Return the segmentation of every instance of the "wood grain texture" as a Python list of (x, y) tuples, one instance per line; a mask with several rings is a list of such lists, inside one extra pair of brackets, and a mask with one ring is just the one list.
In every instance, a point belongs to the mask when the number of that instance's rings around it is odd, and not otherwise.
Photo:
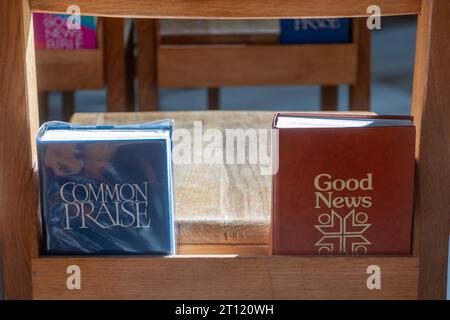
[(423, 2), (422, 13), (419, 17), (418, 24), (416, 60), (414, 81), (413, 110), (417, 127), (417, 163), (415, 207), (416, 217), (415, 240), (416, 245), (415, 252), (420, 255), (420, 266), (419, 297), (425, 299), (445, 299), (446, 295), (448, 252), (448, 239), (450, 224), (450, 113), (450, 71), (448, 67), (450, 63), (450, 44), (448, 40), (450, 12), (450, 2), (446, 0), (429, 0)]
[(356, 46), (352, 43), (342, 45), (291, 45), (287, 46), (271, 45), (255, 45), (241, 46), (237, 45), (179, 46), (165, 46), (158, 48), (158, 81), (160, 86), (168, 88), (218, 87), (222, 86), (304, 84), (320, 84), (329, 85), (345, 83), (354, 83), (356, 79)]
[(126, 69), (125, 64), (126, 58), (124, 40), (124, 19), (114, 18), (104, 18), (105, 40), (105, 66), (107, 95), (107, 110), (110, 112), (116, 112), (127, 111), (127, 96)]
[(39, 90), (56, 91), (81, 90), (92, 89), (101, 89), (104, 87), (103, 66), (103, 58), (102, 53), (97, 50), (80, 49), (75, 53), (61, 50), (53, 52), (49, 50), (37, 50), (37, 58), (38, 86)]
[[(268, 244), (270, 211), (271, 180), (270, 176), (261, 176), (258, 165), (242, 165), (204, 164), (176, 165), (175, 169), (176, 183), (176, 216), (179, 226), (178, 244)], [(141, 123), (159, 119), (174, 118), (176, 129), (185, 129), (192, 133), (194, 129), (194, 121), (202, 121), (203, 133), (208, 129), (218, 129), (224, 134), (227, 128), (239, 128), (270, 129), (273, 112), (228, 112), (210, 111), (208, 112), (164, 112), (134, 113), (111, 113), (101, 114), (81, 113), (77, 114), (72, 118), (72, 122), (82, 124), (112, 124)], [(205, 157), (204, 162), (213, 160)]]
[(25, 40), (25, 78), (27, 80), (25, 84), (26, 90), (26, 109), (28, 113), (28, 128), (31, 142), (31, 155), (32, 163), (37, 162), (37, 147), (34, 138), (39, 126), (38, 94), (37, 90), (36, 67), (33, 23), (29, 1), (19, 0), (22, 2), (21, 21), (23, 25), (23, 29), (19, 32), (24, 32), (23, 40)]
[(35, 147), (32, 142), (39, 121), (36, 90), (34, 41), (31, 16), (27, 1), (18, 1), (0, 0), (0, 115), (0, 239), (3, 264), (4, 298), (9, 299), (22, 299), (31, 298), (31, 262), (30, 257), (36, 253), (36, 242), (34, 225), (37, 206), (37, 192), (33, 183), (32, 161), (35, 155)]
[(370, 111), (371, 89), (371, 30), (368, 29), (366, 25), (366, 19), (359, 18), (357, 19), (353, 19), (352, 23), (353, 35), (353, 41), (357, 46), (357, 71), (355, 83), (350, 86), (349, 93), (349, 109), (352, 111)]
[(137, 54), (137, 74), (139, 86), (138, 90), (139, 98), (139, 111), (158, 111), (158, 96), (157, 75), (156, 71), (157, 61), (156, 48), (158, 44), (157, 39), (157, 21), (153, 19), (137, 19), (136, 22), (137, 44), (138, 53)]
[(39, 91), (70, 91), (92, 89), (100, 89), (104, 88), (105, 79), (104, 78), (104, 62), (103, 19), (99, 19), (97, 26), (97, 49), (61, 50), (36, 50), (36, 54), (38, 86)]
[[(369, 6), (374, 4), (374, 0), (269, 0), (265, 1), (255, 0), (240, 1), (236, 0), (203, 0), (200, 6), (197, 0), (162, 0), (158, 1), (144, 0), (77, 0), (77, 4), (82, 8), (82, 12), (87, 15), (162, 18), (282, 18), (309, 18), (332, 17), (354, 17), (367, 16), (366, 10)], [(376, 4), (381, 8), (383, 15), (417, 14), (420, 10), (420, 0), (377, 0)], [(45, 12), (65, 13), (68, 6), (73, 4), (73, 0), (30, 0), (33, 10)]]
[[(335, 257), (331, 258), (288, 256), (233, 257), (227, 256), (177, 256), (165, 258), (45, 258), (33, 259), (33, 298), (38, 299), (225, 299), (229, 300), (238, 299), (417, 299), (418, 258), (379, 258)], [(81, 290), (67, 290), (66, 285), (67, 276), (66, 267), (73, 264), (81, 268)], [(378, 265), (381, 269), (381, 290), (369, 290), (366, 284), (368, 276), (366, 270), (369, 265)]]
[(182, 255), (198, 255), (215, 254), (213, 255), (222, 254), (245, 255), (265, 255), (269, 254), (269, 249), (268, 245), (254, 244), (179, 244), (176, 249), (177, 254)]

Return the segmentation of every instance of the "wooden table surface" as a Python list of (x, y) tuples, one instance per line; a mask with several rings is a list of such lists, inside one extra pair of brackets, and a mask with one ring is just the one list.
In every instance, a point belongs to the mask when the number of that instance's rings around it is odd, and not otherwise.
[[(176, 219), (178, 223), (178, 253), (267, 253), (267, 247), (269, 235), (269, 226), (271, 207), (271, 176), (260, 175), (260, 168), (256, 165), (243, 165), (209, 164), (179, 164), (175, 165), (176, 211)], [(270, 129), (274, 112), (194, 111), (192, 112), (160, 112), (126, 113), (79, 113), (74, 115), (72, 119), (73, 123), (89, 125), (142, 123), (162, 119), (171, 118), (175, 120), (175, 129), (188, 129), (192, 134), (194, 127), (194, 121), (202, 121), (203, 133), (208, 129), (212, 128), (221, 130), (225, 138), (225, 129), (238, 128)]]

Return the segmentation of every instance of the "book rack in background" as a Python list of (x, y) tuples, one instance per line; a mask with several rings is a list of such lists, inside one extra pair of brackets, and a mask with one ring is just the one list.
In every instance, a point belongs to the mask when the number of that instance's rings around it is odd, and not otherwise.
[(74, 91), (81, 90), (100, 90), (106, 87), (108, 111), (115, 111), (124, 107), (128, 111), (133, 107), (134, 101), (132, 82), (128, 74), (135, 75), (128, 65), (130, 50), (132, 46), (132, 30), (126, 28), (124, 19), (106, 18), (99, 18), (97, 22), (97, 49), (50, 50), (44, 49), (36, 51), (37, 84), (39, 92), (40, 112), (41, 119), (46, 119), (48, 115), (48, 92), (59, 91), (63, 93), (63, 113), (65, 120), (69, 120), (74, 111)]
[(105, 81), (104, 76), (104, 30), (103, 19), (99, 18), (97, 24), (97, 49), (59, 50), (36, 50), (36, 61), (37, 81), (40, 101), (40, 117), (42, 123), (48, 116), (48, 93), (52, 91), (60, 91), (63, 95), (63, 112), (65, 121), (74, 113), (74, 91), (79, 90), (88, 90), (103, 89)]
[(279, 31), (276, 27), (277, 21), (272, 20), (259, 22), (246, 21), (226, 23), (222, 22), (213, 24), (203, 20), (193, 24), (184, 22), (179, 25), (175, 22), (150, 19), (137, 19), (137, 72), (139, 87), (139, 103), (141, 111), (158, 110), (158, 88), (191, 88), (204, 87), (208, 88), (208, 109), (219, 109), (219, 88), (225, 86), (286, 85), (321, 85), (321, 110), (337, 110), (338, 100), (338, 84), (350, 84), (349, 97), (350, 110), (370, 110), (370, 64), (371, 32), (366, 27), (366, 20), (354, 18), (352, 23), (351, 36), (352, 42), (339, 44), (279, 44)]
[[(33, 142), (38, 120), (33, 41), (29, 37), (31, 11), (64, 12), (73, 0), (29, 0), (17, 1), (1, 0), (0, 18), (6, 31), (0, 34), (0, 60), (2, 68), (0, 82), (11, 84), (0, 88), (2, 115), (0, 122), (0, 145), (4, 152), (0, 153), (0, 232), (3, 251), (5, 298), (187, 298), (400, 298), (445, 299), (450, 199), (450, 127), (448, 123), (450, 116), (450, 74), (445, 66), (450, 63), (450, 45), (447, 38), (450, 31), (450, 3), (446, 0), (377, 0), (383, 15), (419, 14), (412, 113), (417, 127), (417, 168), (416, 172), (413, 253), (411, 257), (336, 257), (230, 256), (225, 257), (203, 256), (181, 256), (168, 258), (148, 257), (44, 257), (39, 254), (37, 231), (38, 189), (34, 182), (33, 165), (36, 154)], [(319, 17), (366, 17), (366, 10), (373, 0), (345, 0), (334, 2), (326, 0), (261, 2), (256, 0), (247, 0), (236, 7), (224, 0), (208, 0), (200, 6), (193, 0), (150, 1), (142, 0), (120, 0), (102, 1), (80, 0), (76, 2), (86, 15), (159, 18), (168, 17), (248, 18)], [(82, 269), (82, 290), (67, 290), (64, 285), (67, 278), (66, 267), (77, 263)], [(382, 268), (382, 290), (370, 290), (366, 288), (367, 268), (372, 264)], [(130, 121), (141, 122), (142, 114), (126, 115)], [(237, 117), (233, 124), (249, 127)], [(258, 114), (248, 113), (250, 118)], [(12, 33), (18, 37), (8, 37)]]

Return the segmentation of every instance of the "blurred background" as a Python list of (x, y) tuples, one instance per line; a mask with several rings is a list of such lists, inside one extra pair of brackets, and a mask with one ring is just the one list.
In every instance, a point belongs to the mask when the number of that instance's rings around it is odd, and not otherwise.
[[(353, 105), (354, 110), (370, 110), (382, 114), (410, 114), (416, 30), (416, 17), (383, 17), (380, 30), (369, 31), (359, 37), (355, 36), (354, 21), (346, 29), (340, 24), (342, 34), (326, 35), (328, 25), (299, 25), (284, 23), (277, 20), (257, 21), (211, 21), (199, 20), (183, 21), (171, 20), (157, 21), (156, 25), (139, 26), (139, 21), (116, 19), (91, 22), (97, 33), (97, 43), (88, 43), (96, 53), (92, 59), (97, 66), (86, 63), (86, 48), (76, 50), (46, 45), (37, 46), (38, 80), (40, 87), (40, 104), (44, 109), (42, 118), (46, 120), (67, 120), (73, 112), (92, 112), (146, 110), (202, 110), (219, 108), (225, 110), (311, 110), (329, 109), (348, 110), (350, 101), (349, 86), (346, 82), (357, 74), (368, 73), (368, 79), (361, 85), (362, 97)], [(264, 55), (265, 46), (270, 46), (266, 59), (270, 59), (267, 72), (254, 81), (250, 76), (242, 82), (239, 78), (252, 73), (252, 66), (247, 67), (247, 51), (241, 54), (237, 51), (230, 52), (230, 57), (195, 50), (175, 52), (176, 49), (215, 47), (229, 48), (254, 46), (259, 54)], [(292, 69), (298, 68), (289, 79), (280, 80), (276, 68), (278, 59), (283, 59), (287, 53), (292, 58)], [(208, 64), (208, 57), (217, 68), (209, 71), (213, 76), (198, 76), (194, 63)], [(336, 50), (353, 42), (362, 49), (353, 60), (347, 52)], [(325, 34), (315, 43), (307, 36), (295, 35), (308, 29)], [(313, 45), (322, 46), (324, 53), (317, 55), (317, 62), (313, 59), (316, 51), (302, 51), (302, 46), (307, 47)], [(231, 68), (235, 63), (242, 73), (234, 76), (220, 74), (223, 68)], [(324, 88), (314, 82), (344, 82), (337, 85), (337, 95), (333, 85)], [(180, 64), (192, 64), (192, 67), (177, 66), (179, 57), (187, 57)], [(299, 48), (298, 59), (294, 58), (297, 52), (282, 52), (295, 47)], [(199, 82), (213, 87), (209, 90), (205, 87), (195, 87)], [(224, 82), (229, 85), (215, 87), (216, 82)], [(266, 68), (267, 62), (262, 58), (261, 68)], [(125, 85), (119, 75), (128, 77)], [(77, 54), (81, 61), (77, 67)], [(156, 90), (158, 98), (152, 98)], [(341, 68), (330, 65), (342, 64)], [(369, 93), (363, 86), (369, 86)], [(66, 58), (69, 50), (71, 58)], [(308, 73), (312, 77), (309, 84)], [(323, 63), (328, 58), (329, 64)], [(120, 91), (125, 91), (120, 98)]]

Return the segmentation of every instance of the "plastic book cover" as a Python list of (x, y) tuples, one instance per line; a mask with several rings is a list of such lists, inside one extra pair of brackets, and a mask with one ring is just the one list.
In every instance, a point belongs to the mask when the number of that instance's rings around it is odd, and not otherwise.
[(345, 18), (338, 19), (334, 18), (330, 18), (328, 19), (284, 19), (280, 20), (280, 42), (283, 44), (314, 44), (337, 43), (347, 43), (351, 42), (351, 19)]
[(175, 249), (174, 230), (174, 195), (172, 162), (171, 157), (173, 120), (166, 120), (141, 125), (121, 126), (78, 126), (60, 122), (51, 122), (43, 125), (39, 131), (37, 137), (40, 182), (43, 243), (43, 254), (151, 254), (160, 255), (173, 254)]
[(80, 29), (70, 29), (67, 27), (68, 15), (62, 14), (33, 13), (35, 44), (36, 49), (43, 50), (60, 50), (83, 49), (97, 49), (97, 31), (96, 18), (91, 16), (80, 16)]

